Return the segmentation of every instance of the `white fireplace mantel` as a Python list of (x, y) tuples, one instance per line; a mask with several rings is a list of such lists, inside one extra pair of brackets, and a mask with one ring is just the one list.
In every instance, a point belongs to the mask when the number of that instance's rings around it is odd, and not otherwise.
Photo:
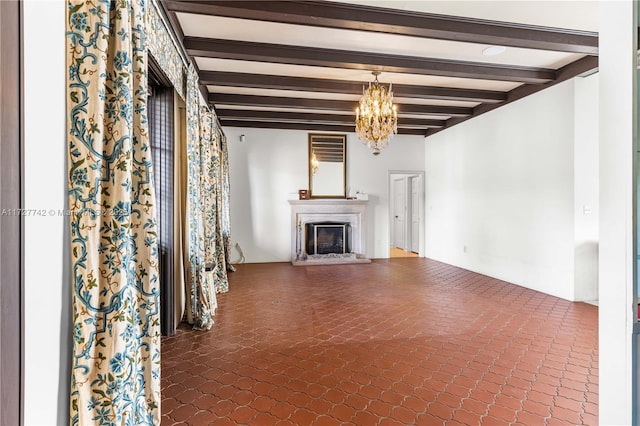
[[(370, 262), (364, 255), (365, 248), (366, 210), (367, 200), (325, 199), (313, 199), (311, 200), (288, 200), (291, 207), (291, 224), (292, 228), (291, 249), (291, 260), (294, 265), (307, 264)], [(325, 221), (350, 222), (352, 235), (351, 248), (356, 257), (351, 261), (328, 258), (321, 259), (315, 259), (311, 262), (304, 256), (304, 231), (306, 223)]]

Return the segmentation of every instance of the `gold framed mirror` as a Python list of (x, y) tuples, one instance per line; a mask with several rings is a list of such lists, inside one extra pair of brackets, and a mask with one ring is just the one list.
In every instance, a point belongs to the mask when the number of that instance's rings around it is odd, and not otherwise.
[(311, 198), (346, 198), (346, 134), (318, 134), (310, 133), (308, 136), (308, 154), (309, 188)]

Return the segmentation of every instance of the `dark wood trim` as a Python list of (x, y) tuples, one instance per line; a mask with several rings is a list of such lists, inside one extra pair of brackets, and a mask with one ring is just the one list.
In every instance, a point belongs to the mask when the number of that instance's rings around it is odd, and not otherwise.
[(0, 65), (0, 146), (0, 246), (0, 425), (22, 425), (24, 420), (23, 412), (24, 394), (24, 228), (23, 216), (19, 213), (23, 207), (23, 180), (24, 162), (23, 158), (22, 71), (21, 53), (22, 47), (22, 3), (17, 1), (0, 1), (0, 50), (3, 56)]
[(152, 92), (147, 101), (148, 109), (149, 139), (154, 169), (154, 186), (156, 197), (156, 211), (158, 227), (160, 292), (160, 323), (162, 336), (171, 336), (175, 334), (177, 325), (175, 321), (175, 305), (174, 266), (177, 262), (175, 250), (174, 231), (174, 144), (174, 88), (153, 56), (149, 54), (149, 86)]
[[(300, 130), (319, 131), (342, 132), (355, 132), (355, 125), (335, 125), (312, 123), (269, 122), (257, 121), (231, 120), (225, 120), (221, 119), (220, 122), (223, 127), (257, 128), (278, 129), (287, 129)], [(424, 136), (426, 130), (422, 129), (410, 129), (398, 128), (398, 134), (415, 135), (420, 135)]]
[(311, 26), (375, 32), (453, 41), (559, 51), (594, 55), (598, 55), (598, 34), (593, 32), (562, 29), (450, 16), (387, 9), (360, 5), (314, 1), (185, 1), (165, 0), (168, 9), (175, 12), (182, 12)]
[[(312, 122), (320, 124), (332, 124), (353, 125), (355, 119), (354, 114), (328, 114), (310, 113), (254, 110), (228, 109), (217, 109), (218, 117), (222, 120), (235, 120), (266, 121), (289, 122)], [(425, 119), (407, 118), (400, 116), (398, 118), (398, 127), (403, 128), (418, 127), (422, 128), (435, 127), (443, 127), (446, 120)]]
[(430, 136), (441, 131), (467, 120), (498, 108), (547, 88), (585, 73), (592, 72), (598, 68), (598, 57), (586, 56), (558, 70), (558, 77), (555, 81), (540, 85), (526, 85), (518, 87), (509, 92), (507, 101), (499, 104), (482, 104), (474, 108), (472, 115), (465, 117), (457, 117), (447, 120), (445, 126), (441, 128), (427, 129), (426, 136)]
[[(351, 101), (282, 97), (259, 96), (247, 95), (227, 94), (209, 93), (209, 102), (219, 106), (224, 105), (258, 106), (267, 107), (302, 108), (322, 110), (343, 111), (355, 111), (357, 105), (357, 101)], [(472, 114), (473, 109), (468, 107), (460, 107), (433, 105), (403, 104), (396, 104), (398, 109), (398, 113), (413, 114), (454, 116), (464, 116)]]
[(183, 42), (188, 54), (197, 57), (201, 57), (278, 63), (296, 65), (319, 66), (335, 68), (365, 70), (378, 70), (384, 72), (391, 72), (466, 78), (471, 78), (530, 83), (545, 83), (556, 78), (554, 69), (489, 64), (476, 62), (459, 61), (364, 52), (294, 46), (264, 43), (194, 37), (185, 37)]
[(162, 68), (159, 64), (156, 58), (149, 52), (148, 69), (148, 76), (149, 82), (153, 85), (158, 85), (166, 87), (173, 87), (172, 83)]
[[(186, 36), (183, 40), (185, 51), (192, 57), (198, 57), (372, 71), (376, 70), (386, 72), (517, 82), (525, 83), (508, 92), (498, 91), (394, 84), (394, 93), (397, 98), (406, 98), (408, 103), (398, 105), (400, 119), (403, 114), (443, 116), (437, 125), (413, 118), (399, 121), (399, 127), (409, 129), (416, 127), (430, 135), (575, 76), (575, 71), (597, 65), (598, 33), (420, 13), (350, 4), (318, 1), (245, 1), (163, 0), (164, 7), (179, 21), (181, 12), (301, 25), (367, 31), (482, 44), (492, 44), (587, 54), (583, 58), (560, 69), (542, 68), (397, 55), (234, 40), (216, 39)], [(364, 82), (231, 72), (203, 71), (199, 73), (199, 84), (209, 87), (208, 101), (216, 108), (221, 108), (223, 121), (244, 124), (255, 122), (257, 126), (295, 124), (305, 120), (312, 125), (342, 126), (351, 124), (344, 118), (357, 107), (353, 101), (215, 93), (215, 86), (347, 94), (358, 95)], [(445, 105), (421, 105), (412, 103), (409, 99), (463, 100), (479, 103), (476, 107), (457, 107)], [(317, 115), (296, 112), (256, 111), (231, 112), (225, 105), (240, 107), (307, 109), (320, 111)], [(321, 112), (327, 110), (344, 112), (342, 119)]]
[[(162, 9), (166, 15), (173, 30), (174, 34), (179, 40), (183, 40), (185, 36), (181, 25), (179, 20), (177, 17), (175, 12), (169, 12), (164, 8)], [(183, 51), (184, 56), (187, 57), (186, 52)], [(158, 3), (163, 7), (162, 6), (162, 2)]]
[[(369, 82), (360, 82), (324, 79), (244, 73), (208, 71), (201, 71), (199, 75), (201, 84), (231, 87), (245, 87), (284, 90), (309, 91), (317, 92), (349, 94), (358, 95), (362, 93), (362, 87)], [(431, 99), (495, 103), (507, 101), (507, 92), (472, 89), (467, 89), (440, 87), (398, 84), (393, 84), (394, 96), (415, 99)]]

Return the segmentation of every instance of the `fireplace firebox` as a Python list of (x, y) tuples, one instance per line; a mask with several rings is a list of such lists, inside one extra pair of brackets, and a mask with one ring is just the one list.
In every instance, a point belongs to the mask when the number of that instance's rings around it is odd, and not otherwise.
[(351, 225), (347, 222), (326, 222), (314, 222), (305, 224), (305, 241), (306, 253), (310, 255), (338, 254), (351, 253), (350, 241)]
[(366, 247), (364, 230), (366, 229), (366, 200), (322, 199), (298, 200), (297, 192), (294, 199), (288, 200), (291, 207), (291, 262), (295, 266), (328, 265), (362, 263), (372, 263), (363, 253)]

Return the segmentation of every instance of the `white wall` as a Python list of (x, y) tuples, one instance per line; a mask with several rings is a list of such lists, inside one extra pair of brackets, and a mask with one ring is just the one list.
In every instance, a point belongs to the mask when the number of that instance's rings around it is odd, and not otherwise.
[[(287, 201), (289, 194), (308, 187), (307, 158), (308, 131), (237, 128), (224, 128), (228, 139), (231, 182), (231, 222), (233, 242), (239, 243), (248, 262), (277, 262), (290, 260), (290, 207)], [(353, 132), (347, 135), (347, 186), (352, 196), (357, 191), (369, 194), (366, 236), (367, 246), (365, 254), (372, 258), (388, 257), (389, 231), (388, 170), (424, 170), (424, 139), (419, 136), (397, 135), (379, 156), (373, 156), (370, 150), (359, 141)], [(246, 142), (239, 142), (240, 134), (246, 134)]]
[(57, 213), (65, 207), (66, 193), (65, 81), (65, 1), (25, 1), (24, 6), (24, 59), (25, 205), (27, 209), (43, 210), (46, 216), (25, 217), (25, 399), (24, 403), (25, 425), (68, 425), (69, 388), (71, 355), (70, 324), (70, 285), (67, 218)]
[[(575, 81), (571, 80), (456, 126), (426, 139), (426, 256), (536, 290), (571, 300), (575, 298), (574, 279), (574, 254), (576, 250), (574, 238), (575, 206), (574, 193)], [(586, 131), (594, 131), (593, 124), (585, 123)], [(587, 88), (581, 87), (584, 97)], [(591, 116), (585, 112), (585, 120)], [(590, 198), (588, 204), (596, 202)]]
[(574, 129), (575, 133), (574, 156), (574, 182), (575, 262), (574, 269), (575, 279), (574, 300), (587, 301), (594, 301), (598, 299), (598, 251), (599, 231), (598, 180), (599, 104), (599, 73), (588, 77), (575, 79), (575, 116)]
[(599, 143), (599, 204), (600, 210), (599, 291), (599, 422), (603, 425), (624, 425), (637, 424), (639, 419), (633, 419), (632, 412), (638, 409), (638, 394), (634, 400), (633, 382), (639, 380), (638, 353), (634, 356), (634, 350), (640, 342), (634, 328), (637, 324), (635, 301), (637, 271), (635, 271), (636, 242), (634, 233), (637, 217), (634, 195), (637, 184), (637, 171), (634, 163), (637, 146), (637, 83), (636, 72), (637, 2), (601, 1), (599, 5), (600, 18), (599, 25), (600, 120)]

